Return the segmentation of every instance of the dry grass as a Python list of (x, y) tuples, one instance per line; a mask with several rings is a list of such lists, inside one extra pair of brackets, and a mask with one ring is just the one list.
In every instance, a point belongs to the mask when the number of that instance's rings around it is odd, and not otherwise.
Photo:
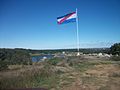
[(101, 60), (100, 58), (98, 59), (95, 57), (92, 61), (91, 56), (89, 61), (88, 57), (89, 58), (88, 56), (87, 59), (83, 58), (85, 60), (81, 60), (81, 58), (72, 57), (73, 58), (69, 57), (67, 61), (60, 60), (56, 61), (57, 59), (49, 61), (42, 62), (38, 64), (23, 66), (11, 66), (9, 67), (11, 70), (3, 72), (0, 72), (0, 87), (1, 89), (12, 88), (32, 88), (36, 87), (37, 88), (41, 87), (46, 88), (50, 90), (120, 90), (120, 62), (118, 61), (103, 60), (103, 57)]

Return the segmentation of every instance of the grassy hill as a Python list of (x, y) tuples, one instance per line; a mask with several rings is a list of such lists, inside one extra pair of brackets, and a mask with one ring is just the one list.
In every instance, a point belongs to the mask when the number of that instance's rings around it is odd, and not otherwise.
[(119, 90), (120, 88), (120, 60), (118, 56), (117, 59), (112, 58), (114, 57), (109, 58), (93, 56), (85, 55), (86, 56), (74, 57), (56, 58), (51, 59), (43, 62), (39, 62), (32, 65), (9, 65), (9, 70), (0, 72), (0, 87), (1, 89), (12, 88), (45, 88), (49, 90)]

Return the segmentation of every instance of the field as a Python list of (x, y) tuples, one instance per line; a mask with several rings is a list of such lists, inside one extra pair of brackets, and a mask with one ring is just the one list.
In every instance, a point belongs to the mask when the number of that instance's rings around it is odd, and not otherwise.
[(9, 89), (28, 88), (44, 88), (48, 90), (120, 90), (120, 60), (115, 60), (112, 58), (104, 57), (92, 56), (86, 55), (82, 55), (84, 56), (77, 57), (73, 56), (75, 57), (56, 58), (50, 59), (51, 60), (46, 60), (43, 62), (34, 63), (33, 65), (11, 65), (9, 66), (9, 70), (3, 71), (0, 72), (0, 88), (3, 89)]

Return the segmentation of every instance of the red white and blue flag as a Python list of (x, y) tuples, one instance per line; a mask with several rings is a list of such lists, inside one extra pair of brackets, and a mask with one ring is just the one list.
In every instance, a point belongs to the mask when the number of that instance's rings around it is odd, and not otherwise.
[(62, 24), (72, 22), (76, 22), (77, 15), (76, 12), (73, 12), (68, 14), (57, 18), (57, 22), (58, 24)]

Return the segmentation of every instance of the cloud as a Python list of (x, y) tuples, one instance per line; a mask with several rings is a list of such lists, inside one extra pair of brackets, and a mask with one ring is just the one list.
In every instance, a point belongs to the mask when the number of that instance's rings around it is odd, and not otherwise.
[[(90, 42), (86, 43), (80, 43), (79, 46), (81, 48), (100, 48), (109, 47), (115, 43), (113, 42)], [(62, 47), (64, 48), (76, 48), (77, 47), (77, 43), (75, 46), (75, 44), (73, 45), (66, 45)]]

